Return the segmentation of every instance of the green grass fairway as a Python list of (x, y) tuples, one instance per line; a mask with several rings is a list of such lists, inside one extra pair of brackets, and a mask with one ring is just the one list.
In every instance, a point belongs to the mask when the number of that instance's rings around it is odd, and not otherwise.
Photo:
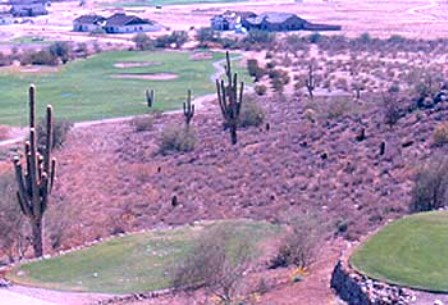
[[(0, 124), (23, 125), (27, 122), (27, 91), (30, 83), (35, 83), (37, 87), (37, 98), (40, 116), (44, 115), (44, 107), (49, 103), (54, 105), (56, 117), (69, 119), (73, 121), (83, 121), (142, 114), (149, 110), (146, 106), (145, 89), (151, 88), (156, 90), (156, 99), (155, 108), (162, 110), (175, 109), (180, 108), (186, 97), (187, 89), (191, 88), (195, 97), (214, 92), (214, 85), (210, 80), (210, 76), (215, 72), (212, 63), (224, 57), (224, 54), (214, 53), (211, 59), (196, 61), (190, 59), (191, 52), (161, 52), (117, 52), (103, 53), (84, 60), (77, 60), (61, 67), (58, 72), (18, 72), (13, 69), (0, 69)], [(168, 80), (128, 79), (113, 77), (119, 74), (137, 74), (139, 73), (174, 73), (178, 78)], [(118, 67), (114, 66), (125, 62), (156, 63), (149, 66)]]
[(395, 284), (426, 290), (440, 292), (448, 292), (448, 212), (431, 212), (410, 216), (394, 222), (388, 225), (382, 230), (371, 238), (352, 255), (351, 262), (355, 269), (373, 278), (383, 280)]
[[(180, 5), (200, 4), (207, 3), (222, 3), (241, 2), (248, 1), (246, 0), (125, 0), (121, 0), (121, 1), (111, 4), (116, 7), (121, 7), (144, 6), (157, 6)], [(109, 3), (105, 4), (109, 6)]]
[[(169, 283), (164, 273), (165, 267), (170, 263), (184, 256), (189, 250), (192, 244), (192, 240), (203, 230), (213, 224), (187, 226), (171, 230), (137, 234), (110, 240), (92, 247), (55, 258), (27, 264), (18, 267), (10, 272), (9, 277), (13, 281), (24, 284), (62, 290), (113, 293), (126, 293), (147, 291), (167, 288)], [(239, 230), (241, 236), (249, 236), (252, 241), (261, 241), (272, 237), (281, 232), (279, 227), (263, 222), (257, 222), (242, 220), (238, 220), (229, 222)], [(18, 272), (25, 275), (18, 276)]]

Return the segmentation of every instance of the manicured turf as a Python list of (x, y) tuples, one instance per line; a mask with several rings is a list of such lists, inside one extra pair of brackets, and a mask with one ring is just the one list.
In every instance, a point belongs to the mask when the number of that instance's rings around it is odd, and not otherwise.
[(405, 286), (432, 291), (448, 292), (448, 212), (432, 212), (412, 216), (393, 222), (371, 238), (352, 255), (351, 264), (359, 271), (374, 278)]
[[(186, 96), (187, 89), (191, 88), (195, 97), (214, 92), (214, 86), (209, 77), (216, 71), (211, 64), (225, 56), (214, 52), (212, 59), (196, 61), (190, 59), (190, 53), (180, 52), (161, 52), (116, 52), (104, 53), (92, 57), (86, 60), (77, 60), (61, 67), (59, 72), (49, 73), (17, 72), (13, 69), (0, 69), (0, 124), (18, 125), (26, 124), (27, 106), (27, 90), (30, 83), (35, 83), (38, 90), (37, 99), (40, 110), (39, 115), (43, 115), (44, 106), (48, 103), (52, 103), (55, 109), (56, 117), (61, 117), (76, 121), (94, 120), (98, 119), (133, 115), (145, 113), (147, 110), (144, 92), (148, 88), (156, 89), (156, 99), (155, 108), (163, 110), (180, 108)], [(113, 78), (114, 75), (125, 73), (131, 74), (142, 73), (165, 73), (175, 73), (179, 77), (171, 80), (152, 80)], [(120, 68), (113, 65), (123, 62), (152, 62), (158, 64), (153, 66)]]
[[(65, 290), (114, 293), (126, 293), (147, 291), (168, 288), (168, 281), (164, 273), (166, 266), (184, 256), (191, 249), (192, 241), (202, 231), (215, 224), (204, 225), (188, 226), (173, 230), (137, 234), (110, 240), (92, 247), (55, 258), (32, 263), (18, 267), (9, 274), (9, 278), (17, 282), (42, 287)], [(280, 232), (280, 227), (263, 222), (257, 222), (242, 220), (230, 222), (239, 232), (238, 236), (247, 236), (250, 241), (261, 241), (274, 236)], [(18, 272), (25, 275), (18, 276)]]

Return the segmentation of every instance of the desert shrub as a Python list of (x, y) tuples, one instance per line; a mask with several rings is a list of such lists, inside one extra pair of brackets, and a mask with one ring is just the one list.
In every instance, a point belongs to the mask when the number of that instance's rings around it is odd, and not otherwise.
[(136, 132), (149, 131), (153, 128), (153, 123), (154, 123), (152, 118), (147, 116), (136, 116), (130, 122), (132, 127), (134, 128)]
[(207, 27), (205, 28), (201, 28), (197, 30), (196, 34), (196, 38), (200, 43), (202, 45), (207, 42), (220, 42), (221, 38), (220, 32), (214, 30), (211, 28)]
[(73, 226), (73, 219), (75, 219), (78, 212), (74, 205), (68, 204), (66, 200), (63, 200), (59, 198), (55, 198), (49, 206), (45, 216), (45, 237), (49, 243), (48, 243), (51, 248), (55, 250), (60, 249), (70, 230), (69, 229), (72, 224)]
[[(62, 147), (65, 141), (70, 130), (73, 126), (73, 123), (67, 120), (61, 119), (57, 119), (59, 120), (54, 120), (53, 129), (53, 142), (52, 149), (57, 149)], [(38, 122), (37, 129), (38, 143), (40, 147), (45, 146), (47, 134), (46, 133), (46, 121), (43, 119)]]
[(309, 213), (302, 213), (295, 216), (288, 216), (288, 223), (290, 227), (290, 231), (280, 246), (278, 255), (274, 260), (274, 264), (277, 266), (285, 266), (294, 265), (300, 268), (306, 268), (312, 263), (315, 257), (319, 243), (323, 241), (324, 239), (327, 228), (322, 223), (322, 221), (317, 214)]
[(326, 117), (330, 119), (338, 118), (349, 113), (353, 110), (353, 104), (348, 98), (344, 98), (342, 97), (340, 98), (330, 98), (328, 102)]
[(154, 42), (149, 36), (144, 33), (137, 33), (132, 39), (132, 40), (135, 44), (136, 49), (141, 51), (150, 50), (154, 49)]
[(157, 37), (155, 41), (155, 47), (160, 48), (170, 47), (172, 46), (175, 48), (179, 48), (188, 41), (188, 36), (187, 32), (183, 31), (174, 31), (170, 34)]
[(173, 266), (169, 272), (172, 286), (178, 289), (185, 290), (191, 290), (201, 286), (208, 295), (212, 295), (218, 298), (222, 304), (234, 304), (235, 299), (241, 287), (242, 280), (248, 270), (253, 259), (253, 244), (250, 240), (249, 236), (236, 231), (234, 227), (228, 224), (222, 224), (213, 226), (200, 235), (193, 246), (193, 248), (184, 260)]
[(261, 96), (265, 95), (267, 91), (267, 87), (264, 85), (256, 85), (254, 89), (256, 94), (260, 96)]
[(392, 92), (387, 92), (382, 95), (383, 102), (384, 120), (387, 125), (392, 126), (396, 124), (401, 117), (400, 100), (399, 102), (398, 96), (396, 93)]
[(316, 32), (311, 34), (307, 37), (307, 39), (310, 43), (315, 44), (319, 43), (322, 39), (322, 35), (320, 33)]
[(3, 172), (0, 175), (0, 228), (1, 226), (0, 235), (0, 258), (4, 255), (7, 257), (9, 262), (13, 262), (17, 259), (22, 258), (26, 247), (28, 245), (24, 228), (25, 223), (16, 198), (16, 191), (17, 191), (15, 183), (14, 174)]
[(162, 134), (159, 148), (159, 152), (165, 155), (172, 152), (188, 152), (194, 150), (197, 142), (196, 132), (191, 128), (183, 128), (172, 126), (167, 126), (162, 132)]
[(67, 63), (72, 57), (72, 49), (70, 45), (66, 42), (55, 42), (48, 47), (48, 51), (52, 56), (60, 59), (63, 64)]
[(434, 210), (445, 206), (448, 199), (448, 159), (445, 157), (436, 157), (423, 166), (417, 173), (414, 186), (412, 192), (412, 197), (410, 207), (411, 212), (418, 212)]
[(251, 45), (254, 44), (269, 44), (275, 41), (275, 34), (266, 31), (258, 30), (252, 30), (248, 32), (248, 33), (242, 40), (243, 43)]
[(239, 121), (239, 126), (243, 128), (253, 126), (257, 127), (261, 125), (265, 119), (265, 115), (264, 110), (254, 99), (246, 99), (242, 105), (241, 110)]
[(47, 49), (43, 49), (45, 50), (35, 51), (31, 51), (24, 54), (21, 59), (21, 64), (24, 65), (45, 65), (54, 66), (58, 64), (58, 57), (57, 57), (50, 53), (51, 52)]
[(258, 62), (256, 59), (249, 59), (247, 62), (247, 67), (249, 75), (255, 78), (255, 81), (257, 81), (261, 79), (264, 75), (266, 72), (263, 68), (259, 67)]
[(439, 124), (436, 128), (433, 134), (433, 140), (436, 145), (440, 146), (448, 143), (448, 122), (444, 122), (444, 123)]
[(290, 77), (287, 71), (281, 70), (270, 70), (268, 75), (271, 79), (271, 84), (273, 89), (277, 92), (282, 92), (284, 88), (284, 86), (288, 84), (290, 81)]

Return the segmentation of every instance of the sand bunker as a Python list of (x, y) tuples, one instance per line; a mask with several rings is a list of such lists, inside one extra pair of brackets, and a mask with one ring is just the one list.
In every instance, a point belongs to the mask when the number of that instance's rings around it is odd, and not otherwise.
[(193, 61), (208, 60), (212, 59), (213, 57), (213, 53), (211, 52), (197, 52), (199, 53), (194, 53), (191, 55), (190, 55), (189, 59)]
[(159, 66), (163, 63), (157, 62), (153, 62), (147, 61), (149, 62), (118, 62), (114, 64), (114, 67), (122, 69), (127, 68), (145, 67), (154, 66)]
[(142, 73), (134, 74), (128, 74), (125, 73), (121, 74), (116, 74), (112, 75), (112, 78), (131, 79), (155, 80), (162, 80), (162, 81), (166, 80), (170, 80), (177, 79), (179, 75), (172, 73), (152, 73), (146, 74)]

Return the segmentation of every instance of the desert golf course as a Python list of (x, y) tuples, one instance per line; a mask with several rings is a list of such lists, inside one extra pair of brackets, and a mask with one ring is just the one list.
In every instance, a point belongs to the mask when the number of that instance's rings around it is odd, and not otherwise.
[(236, 238), (243, 238), (244, 241), (249, 240), (255, 243), (260, 243), (274, 237), (281, 232), (281, 227), (264, 222), (258, 222), (246, 220), (233, 220), (231, 221), (209, 222), (173, 229), (134, 234), (122, 237), (115, 238), (88, 248), (53, 258), (34, 262), (18, 266), (11, 271), (8, 276), (15, 283), (59, 290), (110, 293), (118, 294), (156, 290), (170, 287), (166, 274), (167, 267), (186, 256), (200, 233), (217, 225), (223, 225), (232, 226), (238, 233)]
[(142, 52), (122, 51), (103, 53), (84, 59), (80, 59), (58, 67), (44, 67), (36, 66), (21, 68), (14, 67), (0, 69), (0, 103), (0, 125), (23, 126), (26, 121), (27, 106), (27, 87), (33, 82), (37, 87), (38, 114), (42, 115), (44, 108), (47, 104), (53, 104), (57, 118), (64, 118), (75, 122), (127, 116), (143, 114), (147, 112), (145, 89), (154, 89), (156, 93), (156, 101), (153, 109), (168, 110), (181, 108), (187, 94), (187, 90), (191, 88), (194, 98), (214, 92), (214, 84), (210, 78), (216, 71), (213, 64), (224, 58), (224, 53), (210, 53), (204, 57), (195, 57), (195, 53), (189, 52)]
[(372, 237), (354, 253), (351, 259), (352, 266), (359, 271), (375, 279), (383, 280), (387, 282), (413, 288), (437, 292), (448, 292), (448, 211), (416, 214), (393, 222)]

